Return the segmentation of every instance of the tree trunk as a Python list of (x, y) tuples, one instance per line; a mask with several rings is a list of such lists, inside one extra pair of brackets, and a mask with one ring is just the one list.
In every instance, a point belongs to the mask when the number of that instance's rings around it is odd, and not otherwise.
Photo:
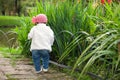
[(21, 1), (19, 0), (16, 2), (18, 3), (17, 8), (17, 12), (19, 17), (21, 14)]
[(1, 11), (2, 15), (5, 15), (5, 7), (3, 3), (2, 6), (2, 10)]
[(5, 10), (0, 11), (2, 12), (2, 15), (5, 15)]
[(15, 13), (17, 12), (18, 6), (17, 8), (18, 4), (18, 0), (15, 0)]

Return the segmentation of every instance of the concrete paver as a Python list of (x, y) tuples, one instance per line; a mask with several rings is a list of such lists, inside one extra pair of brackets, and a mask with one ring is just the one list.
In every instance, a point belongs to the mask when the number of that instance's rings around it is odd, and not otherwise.
[(34, 66), (28, 63), (32, 62), (29, 60), (31, 59), (21, 59), (14, 61), (14, 66), (11, 62), (11, 59), (9, 58), (4, 58), (0, 53), (0, 80), (73, 80), (72, 78), (64, 73), (62, 73), (58, 71), (54, 70), (51, 68), (50, 68), (48, 73), (43, 73), (43, 72), (40, 74), (36, 74), (34, 70)]

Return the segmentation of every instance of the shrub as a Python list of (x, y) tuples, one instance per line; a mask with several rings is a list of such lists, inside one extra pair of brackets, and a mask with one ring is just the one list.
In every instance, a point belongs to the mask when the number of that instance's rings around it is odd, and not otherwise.
[(20, 26), (22, 24), (21, 19), (21, 17), (11, 16), (0, 16), (0, 26)]

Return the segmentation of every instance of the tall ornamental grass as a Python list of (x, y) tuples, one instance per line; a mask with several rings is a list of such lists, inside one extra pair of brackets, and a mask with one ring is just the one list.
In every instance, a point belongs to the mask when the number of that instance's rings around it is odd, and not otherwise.
[(33, 25), (31, 23), (31, 18), (29, 18), (23, 17), (21, 21), (22, 21), (21, 27), (17, 26), (15, 27), (17, 28), (13, 29), (13, 34), (14, 32), (17, 36), (17, 40), (19, 43), (19, 47), (22, 51), (21, 54), (27, 56), (25, 57), (30, 57), (31, 55), (30, 50), (30, 46), (31, 42), (32, 41), (28, 40), (28, 34), (30, 30)]
[[(89, 16), (87, 12), (89, 11), (87, 10), (89, 10), (93, 11), (91, 7), (89, 7), (83, 8), (82, 3), (77, 2), (73, 2), (69, 1), (65, 0), (67, 1), (59, 1), (55, 3), (54, 4), (51, 0), (51, 2), (37, 3), (37, 7), (36, 11), (32, 11), (34, 12), (30, 15), (33, 16), (34, 16), (40, 13), (45, 13), (48, 17), (48, 25), (50, 25), (50, 27), (54, 30), (55, 34), (55, 44), (53, 48), (53, 52), (56, 53), (51, 55), (58, 57), (65, 51), (67, 46), (73, 39), (74, 38), (81, 33), (82, 36), (82, 34), (85, 35), (83, 34), (89, 35), (94, 33), (97, 27), (95, 26), (94, 21), (92, 21), (90, 16)], [(76, 46), (72, 52), (71, 56), (76, 57), (78, 54), (79, 56), (78, 52), (83, 50), (85, 47), (87, 43), (86, 41), (81, 41), (82, 44), (80, 45), (84, 45), (84, 47), (80, 46)], [(79, 32), (82, 31), (83, 31), (83, 33)], [(90, 13), (91, 15), (93, 14), (91, 13)], [(76, 43), (79, 44), (81, 43)], [(89, 41), (88, 42), (89, 44)], [(77, 54), (74, 54), (75, 53)]]
[[(120, 24), (120, 13), (119, 15), (120, 9), (120, 5), (115, 3), (107, 4), (109, 3), (101, 4), (100, 2), (96, 2), (92, 0), (88, 1), (90, 2), (82, 1), (78, 2), (77, 0), (73, 2), (68, 0), (55, 2), (51, 1), (38, 2), (36, 3), (37, 5), (34, 9), (30, 14), (30, 17), (34, 16), (40, 13), (44, 13), (47, 15), (48, 19), (48, 25), (52, 28), (55, 33), (55, 42), (53, 46), (53, 51), (50, 55), (52, 60), (59, 61), (59, 62), (73, 67), (72, 73), (77, 73), (73, 71), (77, 68), (81, 70), (77, 75), (78, 79), (79, 80), (84, 80), (87, 72), (92, 72), (98, 75), (104, 79), (104, 80), (111, 79), (120, 79), (119, 74), (120, 66), (119, 61), (120, 63), (120, 55), (118, 54), (117, 47), (117, 42), (119, 41), (120, 35), (119, 36), (120, 28), (119, 30)], [(19, 40), (24, 53), (25, 54), (30, 55), (29, 49), (30, 41), (27, 40), (27, 35), (32, 25), (28, 19), (26, 23), (26, 20), (24, 26), (20, 26), (21, 30), (16, 29), (18, 36), (18, 40)]]

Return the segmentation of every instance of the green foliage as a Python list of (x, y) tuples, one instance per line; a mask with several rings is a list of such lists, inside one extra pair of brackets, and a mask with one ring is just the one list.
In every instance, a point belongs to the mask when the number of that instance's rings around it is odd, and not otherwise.
[[(114, 3), (110, 5), (106, 3), (106, 4), (103, 5), (98, 3), (97, 7), (94, 8), (92, 5), (94, 4), (91, 0), (88, 4), (84, 1), (79, 3), (75, 1), (76, 2), (71, 2), (67, 0), (65, 1), (59, 1), (55, 3), (51, 1), (47, 2), (48, 1), (44, 1), (44, 3), (40, 2), (37, 3), (37, 7), (35, 9), (30, 15), (30, 16), (34, 16), (40, 13), (45, 13), (48, 17), (48, 25), (54, 30), (55, 34), (55, 42), (53, 48), (53, 53), (51, 53), (51, 59), (58, 61), (58, 58), (61, 63), (69, 65), (74, 67), (73, 68), (72, 73), (74, 73), (75, 68), (77, 68), (81, 69), (81, 71), (78, 76), (78, 80), (83, 79), (85, 75), (85, 73), (89, 71), (95, 73), (99, 75), (105, 79), (111, 79), (116, 76), (118, 77), (118, 74), (116, 73), (120, 68), (120, 63), (119, 65), (120, 59), (119, 54), (118, 54), (116, 45), (119, 40), (120, 36), (120, 28), (119, 30), (120, 24), (120, 15), (119, 13), (120, 9), (118, 4), (114, 4)], [(30, 25), (30, 21), (25, 19), (25, 23), (21, 28), (20, 26), (20, 31), (17, 27), (16, 30), (18, 35), (18, 39), (20, 43), (24, 53), (28, 55), (30, 54), (28, 50), (29, 49), (30, 41), (27, 40), (27, 35), (32, 25), (31, 23)], [(93, 68), (96, 67), (98, 68)], [(109, 67), (109, 72), (108, 70)]]
[[(37, 8), (34, 9), (36, 10), (31, 13), (31, 16), (34, 16), (40, 13), (45, 13), (48, 17), (48, 25), (50, 25), (50, 27), (54, 30), (56, 38), (55, 36), (55, 40), (56, 40), (54, 47), (53, 45), (53, 52), (57, 54), (53, 55), (54, 56), (58, 57), (63, 53), (64, 53), (65, 50), (66, 52), (66, 47), (68, 47), (67, 45), (73, 40), (73, 36), (79, 35), (80, 32), (78, 31), (86, 31), (86, 33), (91, 34), (93, 34), (96, 30), (97, 29), (96, 24), (92, 20), (93, 18), (91, 17), (92, 13), (89, 12), (91, 11), (92, 11), (92, 8), (87, 7), (84, 9), (81, 3), (74, 2), (73, 4), (72, 2), (65, 0), (67, 1), (59, 1), (55, 3), (51, 2), (53, 1), (47, 2), (49, 1), (44, 1), (44, 3), (40, 2), (41, 3), (37, 3)], [(77, 54), (74, 56), (74, 53), (78, 53), (80, 48), (82, 47), (80, 46), (78, 49), (78, 45), (76, 48), (74, 45), (74, 49), (72, 51), (73, 54), (72, 54), (74, 57), (77, 56)], [(81, 43), (84, 42), (83, 40)], [(91, 14), (89, 15), (89, 13)]]
[(13, 30), (14, 32), (15, 33), (16, 33), (18, 38), (17, 39), (20, 44), (21, 45), (19, 45), (22, 50), (22, 54), (23, 54), (29, 57), (30, 55), (30, 43), (31, 43), (28, 39), (28, 34), (30, 30), (30, 29), (32, 26), (32, 24), (30, 22), (31, 18), (29, 18), (23, 17), (22, 22), (25, 22), (20, 26), (22, 27), (17, 27)]
[(5, 47), (0, 47), (0, 51), (4, 57), (9, 58), (10, 58), (14, 61), (22, 56), (23, 58), (24, 56), (25, 55), (21, 55), (21, 49), (17, 48), (13, 48)]
[[(81, 54), (77, 60), (74, 66), (73, 71), (77, 66), (84, 65), (84, 67), (79, 77), (80, 78), (83, 73), (87, 71), (90, 66), (92, 66), (94, 63), (98, 58), (102, 58), (104, 56), (109, 56), (109, 60), (110, 59), (113, 59), (112, 56), (110, 58), (110, 55), (113, 55), (114, 57), (117, 53), (117, 52), (113, 50), (114, 51), (110, 51), (110, 49), (106, 49), (107, 47), (111, 48), (108, 43), (111, 43), (113, 47), (114, 44), (115, 46), (115, 42), (113, 45), (112, 42), (114, 42), (117, 38), (118, 40), (117, 35), (118, 37), (117, 33), (115, 34), (110, 35), (112, 36), (108, 35), (117, 31), (110, 31), (108, 32), (107, 32), (103, 34), (102, 34), (94, 40), (93, 41), (89, 46), (88, 44), (88, 46)], [(96, 44), (100, 44), (98, 46), (94, 46)], [(112, 61), (113, 66), (114, 64), (114, 62)], [(106, 60), (107, 60), (107, 58), (103, 59)], [(96, 48), (94, 49), (93, 47), (94, 47)], [(92, 50), (89, 49), (92, 48)], [(116, 60), (117, 62), (117, 59)], [(87, 63), (84, 63), (85, 62)]]
[(21, 26), (22, 22), (21, 21), (21, 17), (9, 16), (0, 16), (0, 26)]
[(10, 29), (12, 28), (8, 27), (1, 27), (0, 30), (1, 28), (0, 33), (0, 45), (1, 43), (0, 47), (7, 47), (11, 48), (14, 47), (14, 49), (17, 45), (16, 39), (16, 35), (12, 33)]
[(0, 12), (3, 11), (10, 10), (8, 11), (13, 10), (14, 4), (14, 0), (8, 1), (10, 0), (0, 0)]

